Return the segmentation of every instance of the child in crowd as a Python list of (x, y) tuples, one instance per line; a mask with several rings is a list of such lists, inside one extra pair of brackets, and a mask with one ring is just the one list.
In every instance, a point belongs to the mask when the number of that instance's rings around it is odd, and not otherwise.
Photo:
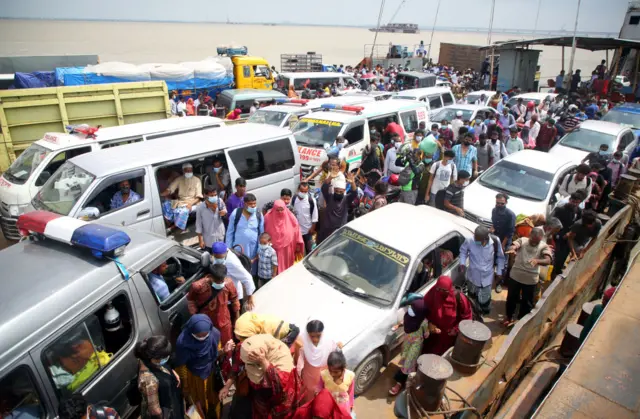
[(339, 350), (330, 353), (327, 360), (327, 368), (321, 372), (321, 376), (317, 392), (327, 389), (332, 395), (336, 402), (344, 413), (355, 419), (354, 404), (354, 396), (355, 374), (354, 372), (346, 368), (346, 359), (343, 353)]
[(263, 233), (260, 237), (260, 241), (258, 253), (258, 289), (264, 285), (275, 276), (277, 275), (278, 269), (278, 261), (276, 252), (271, 245), (271, 236), (267, 233)]

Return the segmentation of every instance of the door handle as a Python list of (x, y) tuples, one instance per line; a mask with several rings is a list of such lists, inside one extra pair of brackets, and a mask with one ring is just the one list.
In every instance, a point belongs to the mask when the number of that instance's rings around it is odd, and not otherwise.
[(169, 322), (172, 324), (174, 324), (178, 318), (179, 314), (178, 312), (173, 312), (169, 317)]
[(140, 216), (146, 215), (150, 213), (150, 209), (146, 209), (144, 210), (143, 210), (137, 213), (137, 217), (142, 217)]

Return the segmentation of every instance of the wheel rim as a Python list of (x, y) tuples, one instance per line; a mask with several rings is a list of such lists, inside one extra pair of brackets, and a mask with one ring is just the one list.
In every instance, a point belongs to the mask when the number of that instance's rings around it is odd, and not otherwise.
[(380, 363), (375, 359), (365, 364), (357, 378), (357, 383), (360, 390), (363, 390), (376, 374), (379, 369), (380, 369), (378, 365)]

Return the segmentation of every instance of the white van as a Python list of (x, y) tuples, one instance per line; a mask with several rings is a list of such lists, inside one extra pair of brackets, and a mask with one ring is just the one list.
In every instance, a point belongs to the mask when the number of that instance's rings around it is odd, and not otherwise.
[[(266, 124), (286, 128), (291, 128), (291, 123), (295, 124), (298, 119), (310, 113), (318, 111), (322, 109), (322, 105), (328, 103), (344, 105), (354, 105), (362, 103), (371, 102), (376, 100), (374, 96), (341, 96), (316, 99), (301, 99), (275, 98), (277, 104), (258, 109), (246, 122), (251, 123)], [(297, 117), (291, 121), (292, 114)]]
[[(254, 194), (260, 204), (279, 198), (282, 188), (296, 189), (300, 179), (300, 161), (293, 135), (289, 130), (264, 125), (242, 124), (211, 131), (193, 132), (164, 139), (105, 150), (76, 157), (64, 163), (45, 184), (33, 200), (30, 210), (45, 210), (77, 218), (99, 219), (101, 223), (126, 226), (165, 235), (166, 229), (160, 194), (167, 188), (171, 180), (182, 174), (182, 164), (188, 162), (193, 165), (193, 173), (205, 183), (212, 170), (214, 160), (220, 160), (229, 171), (230, 183), (227, 188), (228, 194), (238, 177), (243, 177), (247, 183), (247, 190)], [(113, 209), (110, 204), (111, 199), (118, 190), (118, 182), (129, 180), (132, 190), (141, 196), (141, 200)], [(197, 245), (195, 230), (195, 213), (184, 230), (173, 237), (185, 245)]]
[(429, 88), (424, 88), (405, 90), (400, 92), (391, 99), (408, 100), (416, 100), (425, 102), (430, 116), (434, 114), (439, 109), (445, 106), (453, 105), (455, 101), (454, 95), (449, 87), (427, 87)]
[[(427, 123), (428, 119), (427, 110), (424, 103), (406, 100), (388, 100), (365, 103), (355, 106), (346, 106), (327, 104), (321, 105), (325, 110), (312, 113), (300, 119), (294, 130), (294, 134), (300, 155), (303, 179), (307, 177), (326, 160), (327, 156), (325, 145), (332, 146), (338, 136), (344, 136), (349, 144), (340, 152), (340, 156), (346, 159), (350, 170), (356, 169), (360, 166), (363, 148), (370, 143), (370, 132), (372, 128), (376, 128), (378, 132), (383, 132), (390, 122), (396, 122), (403, 128), (406, 134), (405, 141), (411, 140), (421, 121)], [(388, 139), (383, 134), (383, 142)]]
[(53, 173), (68, 160), (79, 155), (104, 149), (189, 132), (221, 127), (225, 125), (221, 119), (201, 116), (195, 116), (184, 118), (173, 118), (98, 129), (94, 138), (87, 138), (81, 134), (46, 133), (42, 139), (32, 143), (0, 177), (0, 225), (5, 238), (13, 240), (21, 239), (16, 226), (17, 217), (23, 213), (42, 186)]
[(353, 76), (343, 73), (325, 72), (301, 72), (299, 73), (280, 73), (277, 84), (279, 88), (284, 91), (288, 90), (290, 85), (294, 85), (294, 90), (299, 94), (303, 91), (308, 80), (309, 82), (308, 87), (314, 91), (336, 82), (339, 91), (345, 90), (350, 83), (354, 86), (359, 86), (359, 84)]

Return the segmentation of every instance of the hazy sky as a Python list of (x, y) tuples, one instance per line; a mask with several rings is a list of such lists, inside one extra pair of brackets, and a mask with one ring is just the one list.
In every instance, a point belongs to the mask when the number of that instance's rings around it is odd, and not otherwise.
[[(353, 25), (376, 25), (380, 4), (379, 0), (323, 0), (319, 1), (301, 0), (142, 0), (0, 0), (0, 17), (12, 18), (77, 19), (192, 21), (226, 21), (228, 17), (233, 22), (258, 22)], [(494, 27), (529, 29), (534, 28), (539, 1), (541, 4), (538, 29), (573, 29), (577, 0), (496, 0)], [(582, 31), (619, 32), (629, 0), (582, 0), (578, 30)], [(437, 26), (458, 27), (488, 27), (491, 0), (442, 0)], [(406, 0), (393, 22), (417, 23), (422, 27), (432, 26), (438, 0)], [(382, 23), (387, 23), (403, 0), (387, 0)]]

